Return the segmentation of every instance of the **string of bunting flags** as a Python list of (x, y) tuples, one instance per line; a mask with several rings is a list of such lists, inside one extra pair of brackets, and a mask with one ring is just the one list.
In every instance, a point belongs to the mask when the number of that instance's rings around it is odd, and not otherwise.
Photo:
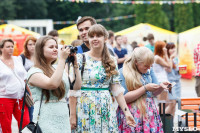
[(168, 0), (162, 1), (153, 1), (155, 0), (149, 1), (131, 1), (125, 0), (121, 1), (117, 0), (55, 0), (57, 1), (64, 2), (68, 1), (67, 2), (85, 3), (104, 3), (119, 4), (162, 4), (160, 5), (165, 4), (183, 4), (196, 3), (200, 3), (200, 0), (176, 0), (166, 1)]
[[(125, 19), (132, 18), (136, 16), (135, 14), (131, 15), (123, 16), (113, 17), (98, 19), (95, 20), (98, 22), (100, 22), (111, 21)], [(76, 21), (54, 21), (53, 24), (76, 24)]]

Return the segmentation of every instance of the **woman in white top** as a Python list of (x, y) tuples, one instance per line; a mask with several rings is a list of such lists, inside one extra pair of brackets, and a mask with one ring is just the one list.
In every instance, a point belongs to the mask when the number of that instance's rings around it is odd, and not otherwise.
[(34, 62), (33, 57), (35, 49), (35, 44), (37, 40), (35, 37), (31, 36), (27, 37), (27, 38), (24, 44), (24, 49), (23, 54), (20, 55), (19, 58), (21, 61), (23, 65), (27, 72), (31, 67), (32, 67), (34, 63), (32, 62)]
[[(163, 82), (168, 81), (167, 74), (166, 70), (170, 72), (172, 68), (172, 57), (169, 58), (167, 54), (166, 43), (162, 41), (157, 41), (155, 44), (155, 52), (154, 50), (155, 57), (155, 61), (153, 65), (153, 70), (156, 76), (159, 83)], [(163, 91), (160, 95), (157, 96), (158, 100), (167, 100), (168, 98), (168, 93), (167, 91)], [(168, 108), (165, 109), (166, 113), (168, 113)]]
[[(13, 54), (14, 48), (14, 44), (13, 40), (9, 39), (3, 39), (0, 43), (0, 123), (3, 133), (10, 133), (12, 132), (11, 128), (12, 116), (13, 114), (17, 121), (19, 127), (21, 116), (21, 112), (23, 100), (23, 97), (25, 89), (25, 84), (26, 74), (27, 74), (23, 66), (20, 62), (17, 57), (12, 56)], [(22, 127), (23, 127), (29, 123), (29, 117), (28, 108), (25, 104), (25, 108)], [(31, 94), (30, 90), (28, 88), (28, 92)]]
[[(20, 55), (19, 58), (23, 65), (26, 71), (28, 71), (33, 65), (34, 64), (33, 57), (35, 49), (35, 44), (37, 40), (35, 37), (31, 36), (27, 37), (27, 38), (24, 44), (24, 49), (23, 54)], [(30, 107), (28, 107), (29, 111), (30, 122), (31, 121), (32, 123), (33, 115), (34, 106)]]

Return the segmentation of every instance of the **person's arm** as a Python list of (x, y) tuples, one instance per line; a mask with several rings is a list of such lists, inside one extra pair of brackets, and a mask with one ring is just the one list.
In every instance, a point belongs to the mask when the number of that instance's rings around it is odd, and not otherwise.
[(124, 57), (122, 58), (118, 58), (117, 63), (119, 64), (120, 63), (124, 63), (124, 62), (128, 56), (127, 50), (126, 49), (122, 49), (124, 54)]
[(124, 63), (124, 62), (126, 58), (124, 57), (122, 58), (118, 58), (117, 61), (118, 64), (123, 63)]
[(196, 50), (197, 50), (195, 47), (194, 52), (194, 63), (197, 68), (198, 64), (197, 66), (198, 61), (198, 54)]
[[(26, 87), (28, 92), (31, 97), (32, 97), (32, 94), (28, 85)], [(26, 81), (25, 80), (25, 82), (26, 82)]]
[(68, 47), (66, 48), (63, 47), (60, 53), (61, 53), (60, 59), (59, 59), (57, 67), (55, 71), (51, 77), (49, 77), (42, 73), (36, 73), (31, 76), (29, 80), (29, 84), (33, 86), (37, 86), (37, 87), (49, 90), (53, 90), (58, 88), (61, 82), (63, 73), (64, 71), (65, 65), (65, 61), (68, 56), (70, 52), (70, 49)]
[(116, 58), (117, 60), (118, 58), (118, 57), (116, 53), (114, 53), (114, 55)]
[(132, 114), (131, 114), (129, 109), (124, 98), (123, 94), (123, 90), (124, 90), (121, 86), (120, 84), (111, 84), (111, 88), (113, 96), (115, 97), (120, 107), (124, 113), (126, 118), (126, 121), (128, 125), (133, 127), (135, 126), (135, 122), (133, 117)]
[(77, 101), (77, 97), (71, 96), (69, 97), (69, 101), (70, 115), (70, 122), (71, 128), (72, 130), (76, 129), (77, 121), (76, 111)]
[(129, 91), (129, 92), (125, 94), (125, 99), (127, 103), (132, 103), (133, 102), (146, 93), (146, 91), (150, 91), (153, 92), (159, 89), (160, 87), (161, 86), (156, 84), (150, 83), (149, 84), (142, 86), (139, 88), (135, 90), (131, 91)]
[(173, 68), (172, 67), (172, 60), (165, 61), (164, 59), (158, 56), (155, 60), (155, 63), (160, 64), (160, 65), (169, 69)]

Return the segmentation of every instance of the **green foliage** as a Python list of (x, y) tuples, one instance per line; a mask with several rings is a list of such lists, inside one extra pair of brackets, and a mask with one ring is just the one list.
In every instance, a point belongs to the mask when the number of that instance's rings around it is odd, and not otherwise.
[(146, 22), (159, 27), (166, 29), (170, 29), (169, 21), (167, 16), (162, 9), (162, 6), (158, 4), (151, 4), (153, 5), (148, 5), (147, 7), (146, 18)]
[(0, 18), (3, 19), (7, 20), (8, 19), (14, 19), (16, 16), (16, 12), (15, 14), (16, 9), (16, 5), (15, 7), (14, 2), (16, 1), (12, 0), (1, 0), (0, 3)]
[(194, 22), (194, 25), (195, 27), (200, 25), (200, 13), (199, 8), (200, 10), (200, 4), (194, 3), (193, 6)]
[(194, 27), (194, 20), (193, 15), (192, 4), (175, 4), (174, 9), (174, 23), (175, 31), (178, 32), (182, 32), (189, 29)]
[(17, 9), (17, 17), (15, 18), (20, 19), (44, 19), (46, 18), (48, 13), (47, 9), (47, 5), (45, 0), (16, 0), (15, 5), (16, 3)]
[(174, 31), (174, 13), (173, 8), (174, 10), (174, 5), (173, 4), (171, 5), (167, 4), (163, 4), (162, 6), (162, 10), (164, 11), (168, 18), (170, 26), (170, 30), (173, 31)]
[[(136, 18), (131, 18), (127, 19), (117, 20), (106, 22), (101, 22), (101, 24), (105, 26), (108, 30), (119, 31), (130, 27), (134, 25), (134, 19)], [(108, 14), (110, 15), (106, 17), (114, 17), (127, 15), (134, 14), (134, 5), (130, 5), (114, 4), (116, 5), (112, 4), (110, 6), (110, 12)], [(104, 17), (103, 17), (103, 13), (102, 16), (98, 17), (101, 18), (106, 18)]]
[(145, 5), (147, 4), (143, 5), (137, 4), (139, 5), (135, 5), (135, 12), (136, 16), (135, 23), (136, 24), (144, 23), (145, 21), (145, 17), (146, 19), (145, 15), (147, 11), (147, 5)]
[[(96, 19), (111, 17), (122, 16), (133, 14), (137, 16), (134, 18), (132, 18), (106, 22), (100, 22), (100, 24), (104, 25), (108, 30), (119, 31), (140, 23), (149, 23), (162, 28), (178, 32), (181, 32), (200, 25), (200, 14), (199, 10), (200, 8), (200, 4), (195, 3), (191, 4), (178, 4), (172, 5), (166, 4), (162, 5), (156, 4), (139, 4), (135, 5), (129, 4), (113, 4), (91, 3), (74, 3), (63, 1), (62, 2), (54, 0), (1, 0), (0, 5), (0, 19), (6, 20), (15, 19), (53, 19), (53, 21), (69, 21), (76, 20), (80, 16), (92, 16)], [(54, 29), (60, 29), (70, 25), (54, 25)], [(150, 0), (143, 0), (146, 1)]]

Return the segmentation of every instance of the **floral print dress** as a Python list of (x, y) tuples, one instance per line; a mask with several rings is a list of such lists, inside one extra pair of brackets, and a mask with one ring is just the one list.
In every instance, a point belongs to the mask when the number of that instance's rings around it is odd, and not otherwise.
[[(134, 118), (136, 123), (136, 127), (131, 127), (127, 125), (125, 120), (125, 116), (123, 112), (120, 108), (118, 108), (117, 113), (118, 122), (119, 130), (120, 133), (163, 133), (163, 131), (161, 119), (159, 114), (151, 92), (147, 91), (146, 94), (146, 99), (144, 99), (146, 102), (146, 115), (145, 117), (141, 116), (140, 111), (135, 105), (134, 102), (129, 104), (127, 104), (130, 111)], [(153, 72), (152, 69), (151, 70), (144, 74), (142, 74), (142, 78), (141, 80), (143, 84), (153, 83), (157, 83), (157, 81)], [(126, 89), (125, 92), (126, 94), (128, 91), (126, 87), (124, 77), (122, 73), (122, 69), (120, 69), (120, 77), (122, 80), (122, 86)]]
[[(116, 114), (116, 111), (113, 106), (113, 102), (111, 97), (109, 88), (110, 84), (119, 84), (119, 75), (112, 76), (110, 79), (106, 79), (106, 73), (101, 61), (97, 61), (93, 59), (86, 53), (83, 54), (85, 54), (86, 62), (84, 69), (82, 80), (82, 88), (86, 88), (81, 90), (81, 97), (77, 97), (77, 126), (76, 131), (72, 131), (74, 132), (83, 133), (118, 133), (118, 126)], [(80, 71), (82, 67), (82, 60), (83, 56), (81, 54), (77, 54), (77, 55), (78, 62), (79, 66)], [(88, 88), (93, 88), (91, 89), (86, 89)]]

